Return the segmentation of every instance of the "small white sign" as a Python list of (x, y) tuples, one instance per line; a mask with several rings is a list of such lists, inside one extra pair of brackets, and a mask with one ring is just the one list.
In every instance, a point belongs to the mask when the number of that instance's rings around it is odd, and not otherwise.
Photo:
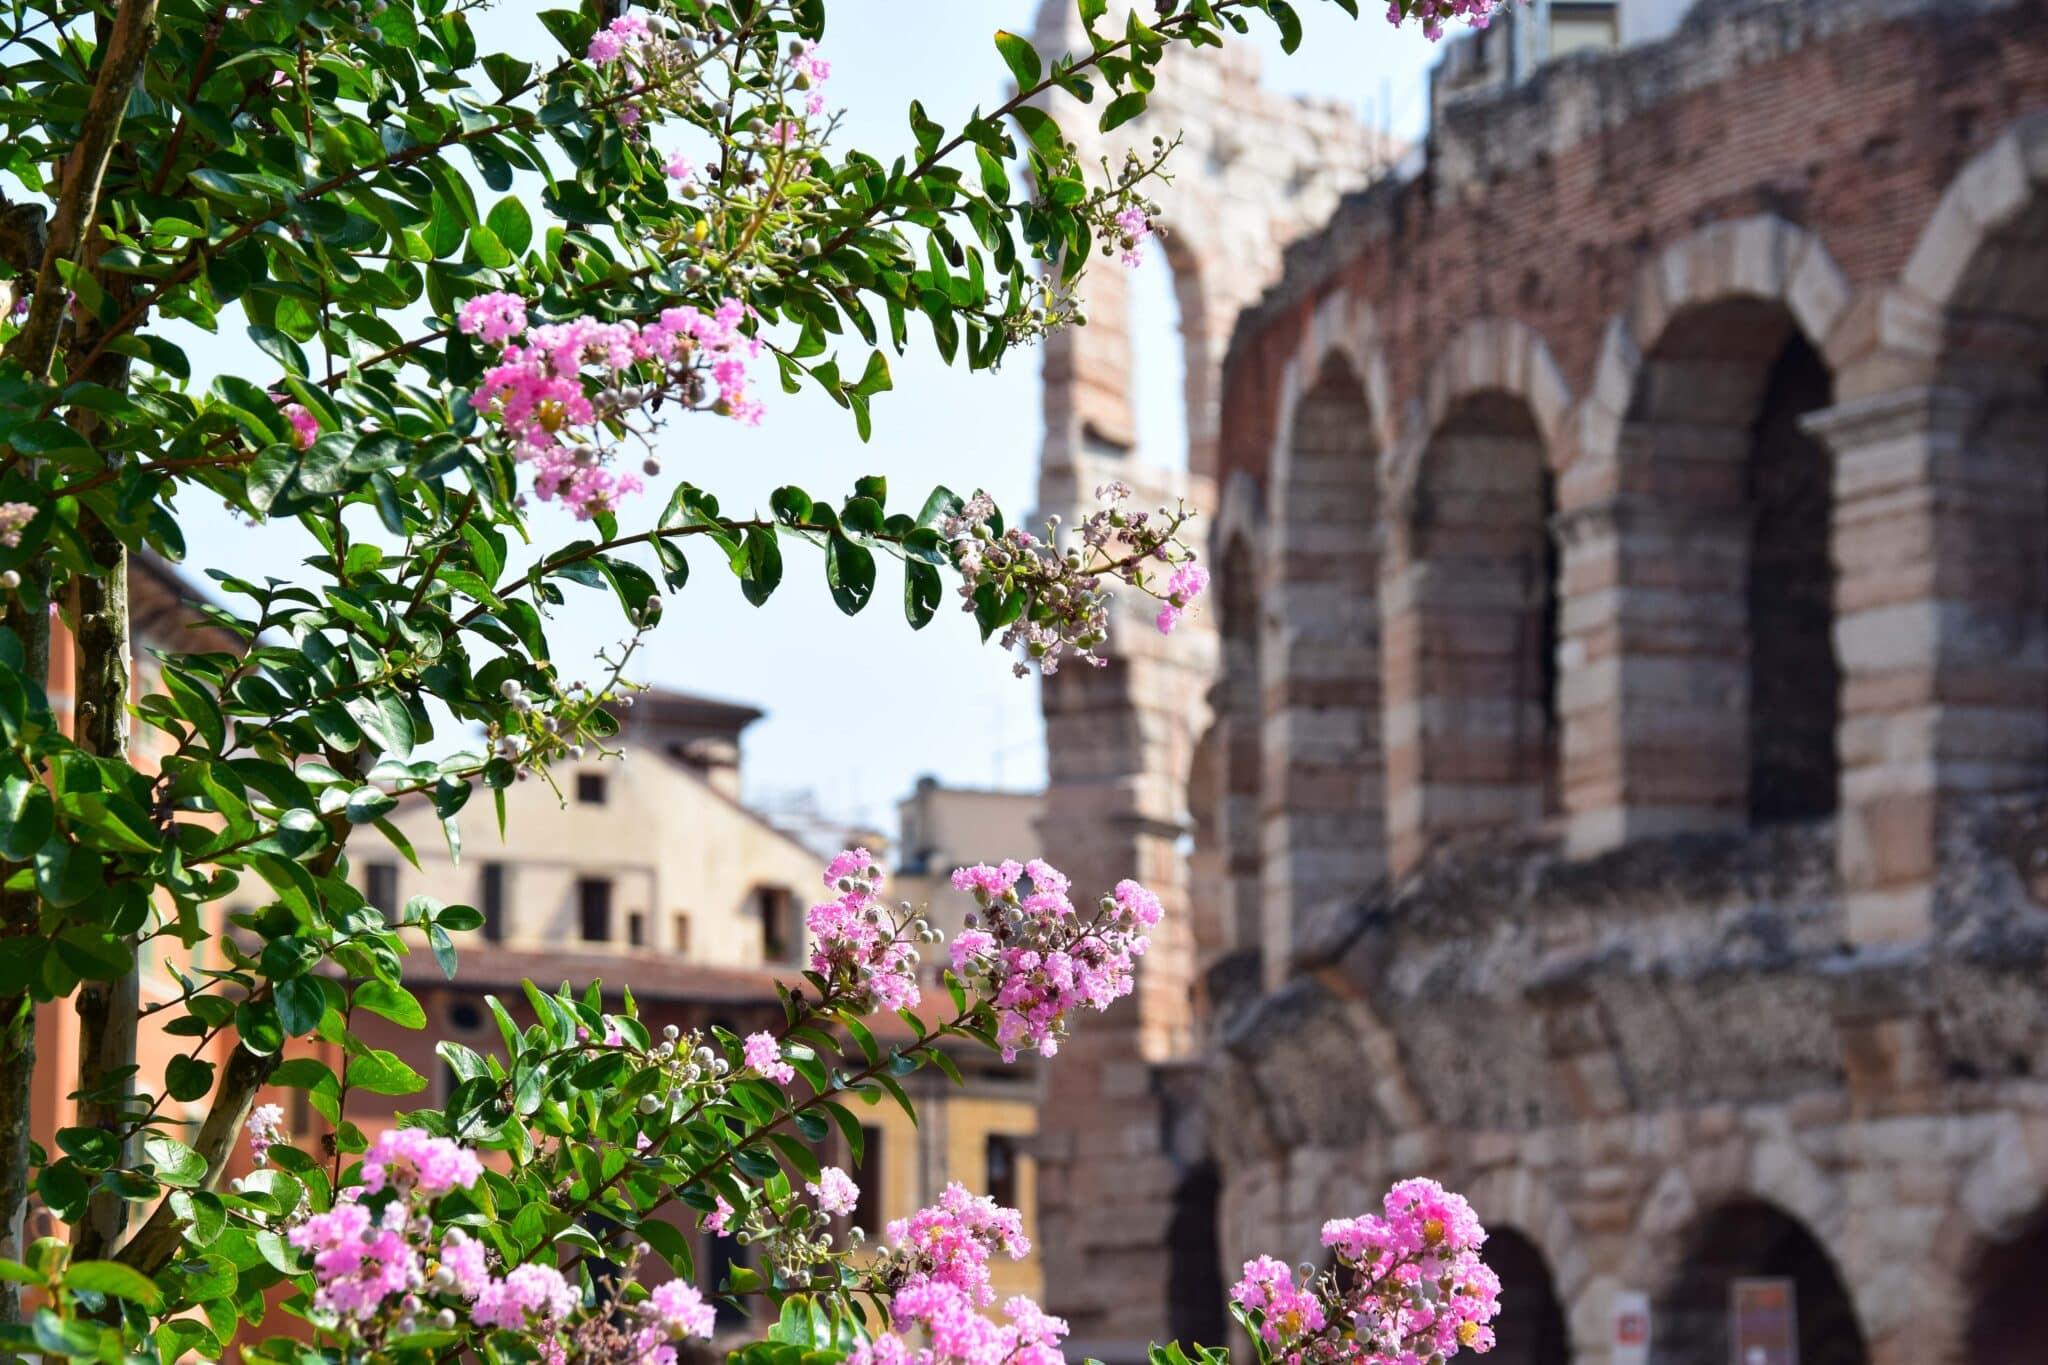
[(1610, 1346), (1609, 1358), (1612, 1365), (1648, 1365), (1651, 1339), (1651, 1320), (1649, 1296), (1644, 1291), (1618, 1290), (1612, 1295)]

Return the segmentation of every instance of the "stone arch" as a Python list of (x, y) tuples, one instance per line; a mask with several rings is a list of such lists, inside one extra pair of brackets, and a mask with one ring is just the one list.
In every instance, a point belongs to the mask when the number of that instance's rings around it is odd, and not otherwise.
[(1421, 408), (1429, 424), (1408, 444), (1417, 453), (1397, 475), (1399, 506), (1382, 586), (1389, 644), (1386, 664), (1391, 853), (1396, 868), (1409, 867), (1434, 841), (1472, 829), (1533, 826), (1556, 807), (1561, 792), (1558, 688), (1559, 562), (1553, 535), (1555, 442), (1571, 400), (1554, 361), (1534, 330), (1509, 319), (1487, 319), (1467, 326), (1431, 364)]
[(1570, 1306), (1589, 1287), (1592, 1277), (1584, 1240), (1568, 1210), (1538, 1174), (1522, 1165), (1493, 1169), (1469, 1184), (1466, 1194), (1482, 1224), (1490, 1229), (1512, 1227), (1532, 1243), (1548, 1266), (1559, 1302)]
[(1815, 818), (1831, 814), (1839, 800), (1839, 667), (1832, 630), (1836, 568), (1831, 551), (1832, 465), (1805, 420), (1833, 404), (1832, 348), (1837, 349), (1850, 290), (1820, 239), (1773, 216), (1713, 224), (1667, 247), (1641, 270), (1626, 310), (1609, 327), (1581, 432), (1582, 449), (1560, 488), (1567, 580), (1616, 585), (1571, 616), (1563, 650), (1580, 671), (1572, 686), (1572, 759), (1566, 775), (1575, 847), (1592, 852), (1644, 833)]
[(1802, 1365), (1869, 1365), (1867, 1337), (1837, 1260), (1811, 1227), (1776, 1203), (1757, 1197), (1736, 1197), (1708, 1206), (1688, 1223), (1665, 1259), (1671, 1267), (1653, 1292), (1652, 1365), (1721, 1365), (1731, 1359), (1730, 1306), (1733, 1283), (1741, 1279), (1789, 1280), (1798, 1354)]
[(1412, 494), (1429, 434), (1441, 426), (1455, 407), (1476, 394), (1496, 392), (1516, 396), (1525, 403), (1541, 435), (1544, 452), (1553, 472), (1567, 464), (1571, 447), (1570, 419), (1575, 402), (1562, 370), (1542, 334), (1517, 318), (1490, 316), (1468, 321), (1432, 359), (1424, 373), (1420, 428), (1398, 444), (1386, 478), (1389, 506), (1402, 507)]
[(1262, 690), (1264, 953), (1269, 983), (1282, 978), (1298, 919), (1334, 901), (1359, 894), (1384, 871), (1384, 785), (1380, 738), (1378, 574), (1379, 536), (1378, 429), (1364, 376), (1344, 349), (1315, 347), (1316, 369), (1305, 374), (1290, 368), (1280, 443), (1271, 467), (1259, 667)]
[(1901, 274), (1901, 284), (1921, 302), (1954, 315), (2011, 315), (2035, 321), (2048, 320), (2048, 109), (2018, 119), (1956, 175), (1938, 203)]

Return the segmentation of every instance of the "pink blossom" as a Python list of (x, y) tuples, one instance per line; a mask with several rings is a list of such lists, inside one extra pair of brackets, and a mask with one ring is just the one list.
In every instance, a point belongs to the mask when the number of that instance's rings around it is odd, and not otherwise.
[(819, 1208), (827, 1214), (842, 1216), (851, 1214), (857, 1205), (860, 1189), (842, 1168), (835, 1167), (823, 1168), (819, 1180), (806, 1183), (806, 1191), (817, 1200)]
[(664, 165), (664, 172), (667, 177), (679, 181), (689, 181), (696, 172), (692, 162), (679, 152), (671, 156)]
[(724, 1235), (729, 1231), (729, 1225), (734, 1209), (723, 1196), (715, 1196), (715, 1210), (702, 1218), (702, 1225), (715, 1234)]
[(484, 1244), (471, 1239), (462, 1228), (451, 1228), (444, 1237), (437, 1257), (440, 1268), (452, 1288), (464, 1298), (473, 1298), (481, 1293), (490, 1280)]
[[(1026, 866), (1007, 862), (956, 869), (951, 880), (957, 889), (971, 891), (984, 915), (956, 938), (953, 949), (954, 971), (973, 984), (996, 1013), (995, 1038), (1007, 1062), (1024, 1050), (1055, 1056), (1070, 1015), (1080, 1007), (1103, 1010), (1134, 988), (1135, 960), (1150, 947), (1145, 931), (1157, 925), (1162, 911), (1157, 898), (1137, 883), (1126, 881), (1100, 902), (1094, 918), (1083, 921), (1068, 896), (1069, 878), (1041, 861)], [(1030, 892), (1019, 894), (1020, 879), (1029, 873)]]
[(866, 848), (842, 851), (828, 865), (823, 879), (826, 886), (840, 893), (835, 900), (810, 907), (805, 922), (812, 944), (811, 969), (827, 978), (842, 997), (881, 1008), (909, 1008), (922, 999), (917, 980), (915, 939), (907, 923), (899, 923), (879, 899), (885, 875)]
[[(760, 353), (761, 343), (741, 330), (753, 317), (738, 299), (726, 299), (710, 315), (693, 308), (669, 308), (650, 322), (606, 322), (590, 317), (534, 327), (504, 341), (502, 352), (470, 399), (475, 410), (499, 423), (517, 461), (532, 466), (535, 491), (543, 501), (562, 500), (581, 520), (615, 508), (621, 498), (643, 488), (638, 476), (613, 470), (606, 422), (639, 422), (652, 429), (648, 403), (655, 393), (689, 388), (706, 369), (718, 391), (712, 410), (752, 426), (759, 423), (763, 409), (748, 391), (747, 361)], [(524, 304), (506, 295), (458, 323), (487, 336), (508, 326), (515, 309), (523, 317)], [(664, 376), (664, 383), (647, 387), (629, 381), (650, 368)]]
[(418, 1290), (424, 1281), (418, 1254), (404, 1236), (408, 1208), (402, 1200), (393, 1200), (375, 1220), (368, 1209), (346, 1193), (331, 1211), (312, 1215), (287, 1235), (290, 1245), (312, 1253), (316, 1309), (347, 1320), (366, 1321), (379, 1315), (389, 1299)]
[(1499, 1280), (1477, 1255), (1486, 1235), (1468, 1203), (1431, 1180), (1419, 1179), (1397, 1183), (1384, 1198), (1381, 1213), (1326, 1222), (1321, 1238), (1347, 1273), (1296, 1286), (1288, 1267), (1266, 1256), (1249, 1263), (1231, 1297), (1241, 1308), (1262, 1314), (1261, 1334), (1278, 1359), (1333, 1358), (1359, 1365), (1408, 1365), (1424, 1359), (1448, 1360), (1462, 1349), (1483, 1352), (1493, 1345), (1491, 1322), (1498, 1312)]
[(36, 506), (23, 502), (0, 502), (0, 547), (15, 548), (19, 546), (23, 530), (36, 514)]
[(799, 86), (807, 89), (806, 109), (809, 115), (816, 116), (824, 112), (825, 100), (819, 89), (831, 76), (831, 63), (817, 56), (815, 42), (808, 40), (798, 40), (791, 45), (790, 67), (797, 77)]
[(291, 401), (285, 394), (273, 392), (271, 396), (279, 405), (292, 430), (294, 444), (301, 450), (310, 448), (320, 434), (319, 422), (312, 412), (302, 404)]
[(1210, 581), (1207, 569), (1199, 564), (1188, 563), (1180, 566), (1168, 579), (1166, 600), (1159, 611), (1156, 623), (1162, 634), (1170, 633), (1194, 599), (1206, 589)]
[(479, 1326), (518, 1331), (534, 1326), (551, 1327), (574, 1310), (579, 1297), (556, 1267), (529, 1263), (512, 1269), (503, 1279), (493, 1279), (478, 1293), (470, 1318)]
[(890, 1255), (913, 1280), (924, 1279), (958, 1288), (978, 1307), (995, 1300), (987, 1263), (998, 1250), (1013, 1260), (1029, 1255), (1031, 1245), (1023, 1230), (1021, 1214), (986, 1197), (973, 1195), (956, 1181), (948, 1185), (939, 1202), (887, 1225)]
[(593, 35), (586, 54), (592, 64), (601, 66), (610, 65), (633, 50), (645, 44), (651, 36), (651, 31), (645, 19), (639, 15), (627, 14), (615, 19), (605, 28)]
[(714, 1306), (706, 1301), (696, 1286), (685, 1280), (674, 1279), (657, 1286), (640, 1307), (641, 1313), (652, 1320), (650, 1325), (670, 1340), (693, 1337), (709, 1339), (714, 1333), (716, 1315)]
[(782, 1057), (779, 1045), (773, 1036), (766, 1032), (757, 1032), (748, 1036), (744, 1042), (744, 1063), (765, 1078), (787, 1087), (795, 1078), (795, 1070)]
[(1115, 215), (1114, 222), (1119, 234), (1120, 263), (1133, 269), (1142, 262), (1142, 245), (1155, 231), (1143, 207), (1134, 205), (1125, 208)]
[(284, 1140), (282, 1108), (274, 1103), (256, 1106), (246, 1123), (252, 1159), (257, 1166), (267, 1165), (267, 1152), (270, 1147)]
[(527, 329), (528, 321), (525, 301), (516, 295), (503, 292), (493, 292), (471, 298), (462, 305), (458, 313), (458, 327), (464, 334), (478, 336), (488, 344), (500, 344), (520, 336)]
[(436, 1137), (419, 1128), (400, 1128), (383, 1131), (365, 1154), (362, 1166), (364, 1185), (370, 1193), (382, 1192), (388, 1183), (403, 1195), (416, 1191), (424, 1197), (434, 1197), (456, 1187), (471, 1188), (482, 1173), (482, 1166), (475, 1154), (449, 1139)]

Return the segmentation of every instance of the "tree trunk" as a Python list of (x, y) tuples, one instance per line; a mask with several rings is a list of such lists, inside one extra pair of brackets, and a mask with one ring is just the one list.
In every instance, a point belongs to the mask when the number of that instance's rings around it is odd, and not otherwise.
[[(116, 535), (89, 518), (85, 532), (101, 576), (77, 579), (75, 642), (75, 739), (84, 750), (118, 763), (128, 760), (130, 647), (127, 552)], [(77, 1125), (121, 1133), (129, 1123), (133, 1096), (139, 1004), (139, 969), (135, 965), (117, 981), (84, 981), (74, 1001), (80, 1021)], [(92, 1195), (84, 1223), (75, 1231), (74, 1259), (100, 1259), (120, 1243), (126, 1224), (129, 1204), (117, 1193), (100, 1189)], [(132, 1160), (132, 1151), (124, 1150), (121, 1165)], [(137, 942), (132, 934), (126, 941), (133, 953)]]
[[(32, 994), (0, 997), (0, 1258), (20, 1261), (25, 1249), (24, 1225), (29, 1191), (30, 1112), (35, 1064), (36, 1010)], [(6, 599), (5, 625), (21, 643), (25, 656), (25, 677), (39, 686), (47, 683), (50, 637), (48, 612), (39, 605), (47, 587), (47, 571), (32, 563), (24, 569), (21, 591)], [(37, 932), (39, 898), (31, 891), (0, 894), (0, 950), (7, 939)], [(20, 1285), (0, 1279), (0, 1323), (20, 1321)], [(17, 870), (18, 865), (0, 863), (0, 882)], [(0, 1349), (0, 1362), (12, 1363), (17, 1357)], [(37, 605), (24, 606), (24, 594)]]

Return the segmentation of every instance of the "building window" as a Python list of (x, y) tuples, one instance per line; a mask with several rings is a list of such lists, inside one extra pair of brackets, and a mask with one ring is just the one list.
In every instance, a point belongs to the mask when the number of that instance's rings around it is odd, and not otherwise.
[(476, 1031), (483, 1024), (483, 1012), (473, 1001), (459, 1000), (451, 1005), (448, 1012), (449, 1025), (455, 1032), (468, 1033)]
[(880, 1235), (884, 1224), (883, 1188), (884, 1182), (884, 1130), (875, 1126), (862, 1125), (863, 1151), (861, 1160), (856, 1164), (854, 1173), (858, 1188), (857, 1202), (850, 1223), (872, 1237)]
[(484, 940), (491, 943), (502, 942), (504, 937), (504, 911), (506, 868), (500, 863), (486, 863), (481, 867), (480, 889), (481, 913), (484, 919), (481, 929)]
[(629, 946), (639, 947), (645, 945), (645, 913), (634, 910), (627, 915), (627, 939)]
[(578, 772), (576, 779), (576, 793), (577, 801), (582, 804), (605, 804), (607, 799), (607, 779), (605, 774), (596, 772)]
[(672, 949), (679, 954), (686, 954), (690, 951), (691, 933), (691, 919), (687, 912), (678, 911), (673, 914), (672, 925), (673, 936)]
[(989, 1134), (985, 1143), (985, 1189), (989, 1198), (1002, 1207), (1019, 1208), (1019, 1154), (1017, 1138), (1004, 1134)]
[(611, 942), (612, 883), (607, 879), (585, 878), (577, 882), (581, 937), (588, 942)]
[(387, 919), (394, 919), (398, 910), (397, 889), (398, 868), (394, 862), (369, 862), (364, 866), (363, 893), (368, 903), (383, 912)]
[(793, 895), (787, 887), (758, 887), (754, 893), (761, 927), (763, 957), (770, 962), (783, 962), (793, 958), (797, 945)]
[(1549, 55), (1554, 58), (1585, 50), (1605, 51), (1618, 47), (1620, 40), (1618, 6), (1610, 0), (1555, 0), (1550, 9)]

